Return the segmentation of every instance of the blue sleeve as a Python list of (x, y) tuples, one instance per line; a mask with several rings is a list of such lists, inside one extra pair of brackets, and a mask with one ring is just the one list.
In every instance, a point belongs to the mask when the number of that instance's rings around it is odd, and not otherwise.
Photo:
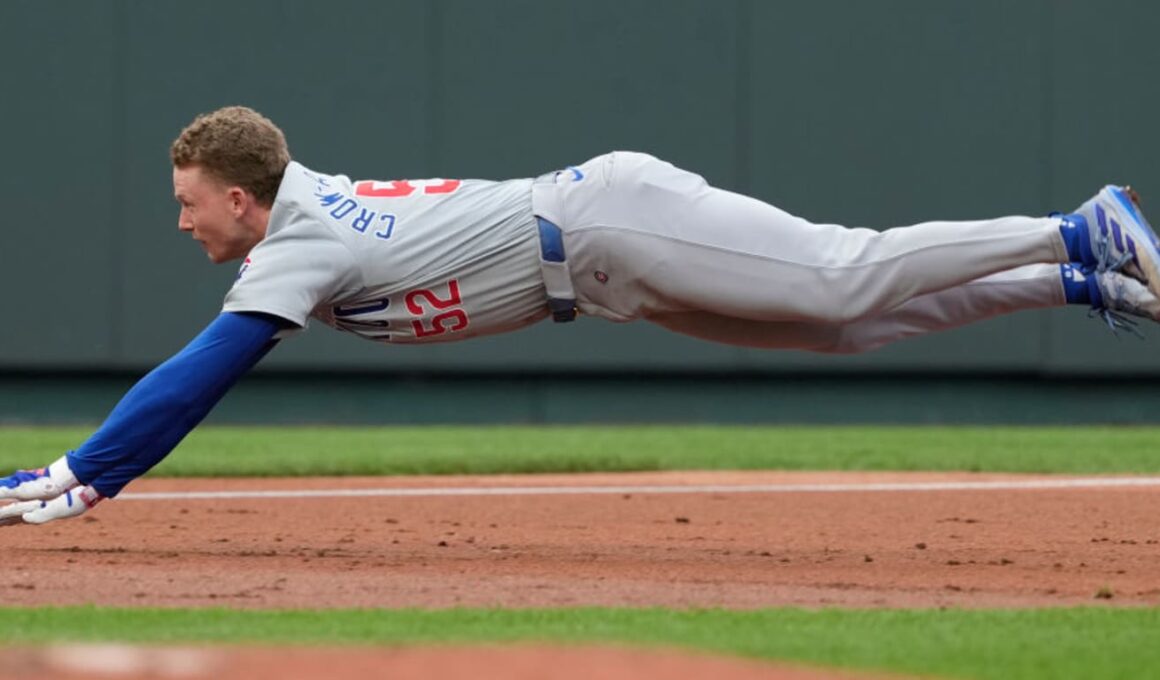
[(276, 344), (275, 334), (289, 323), (266, 315), (225, 312), (216, 319), (180, 352), (153, 370), (128, 391), (99, 429), (77, 449), (67, 453), (69, 467), (82, 484), (90, 484), (105, 497), (113, 497), (130, 481), (143, 474), (163, 459), (208, 413), (232, 386)]

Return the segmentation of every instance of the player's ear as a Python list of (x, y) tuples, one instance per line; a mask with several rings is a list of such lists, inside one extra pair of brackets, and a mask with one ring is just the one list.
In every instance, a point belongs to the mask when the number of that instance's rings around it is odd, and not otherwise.
[(237, 186), (232, 186), (227, 191), (227, 197), (231, 210), (235, 217), (239, 217), (246, 212), (250, 203), (253, 199), (245, 190)]

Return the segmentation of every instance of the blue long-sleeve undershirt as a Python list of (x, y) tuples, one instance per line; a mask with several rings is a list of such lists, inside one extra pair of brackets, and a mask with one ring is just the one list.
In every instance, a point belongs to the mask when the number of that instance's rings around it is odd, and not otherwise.
[(68, 466), (82, 484), (90, 484), (105, 497), (115, 496), (127, 484), (160, 462), (209, 412), (232, 386), (276, 344), (275, 334), (290, 323), (267, 315), (225, 312), (220, 315), (180, 352), (154, 369), (129, 390), (97, 431), (77, 449), (67, 453)]

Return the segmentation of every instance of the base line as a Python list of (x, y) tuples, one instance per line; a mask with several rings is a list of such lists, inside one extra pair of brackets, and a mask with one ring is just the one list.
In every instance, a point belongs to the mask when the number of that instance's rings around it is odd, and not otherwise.
[(696, 485), (546, 486), (524, 486), (342, 489), (158, 492), (132, 492), (119, 495), (118, 499), (131, 500), (264, 499), (311, 498), (408, 497), (487, 496), (638, 494), (690, 494), (781, 493), (831, 493), (957, 491), (1009, 491), (1086, 489), (1128, 487), (1160, 487), (1160, 477), (1130, 477), (1126, 478), (1083, 478), (962, 482), (922, 482), (819, 484)]

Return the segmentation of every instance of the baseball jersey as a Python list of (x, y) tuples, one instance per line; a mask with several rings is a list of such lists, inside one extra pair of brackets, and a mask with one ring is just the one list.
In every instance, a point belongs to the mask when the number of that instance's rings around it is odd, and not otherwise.
[(450, 341), (513, 330), (545, 318), (548, 313), (540, 265), (538, 235), (531, 209), (531, 179), (503, 181), (468, 180), (352, 181), (345, 176), (317, 173), (293, 161), (288, 166), (273, 205), (265, 238), (248, 254), (222, 307), (225, 312), (260, 312), (275, 315), (304, 327), (311, 316), (333, 327), (374, 340), (395, 343)]

